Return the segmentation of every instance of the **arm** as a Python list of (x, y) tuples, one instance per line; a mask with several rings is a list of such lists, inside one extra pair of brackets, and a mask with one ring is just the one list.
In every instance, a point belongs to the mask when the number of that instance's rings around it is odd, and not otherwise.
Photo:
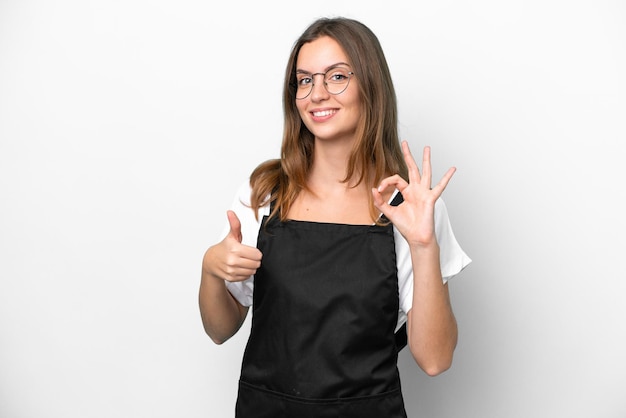
[(457, 327), (456, 320), (452, 311), (447, 284), (443, 284), (439, 263), (439, 247), (435, 242), (432, 246), (416, 248), (411, 245), (411, 258), (413, 265), (413, 299), (412, 306), (407, 315), (407, 324), (408, 344), (412, 354), (418, 364), (427, 374), (432, 376), (442, 373), (450, 367), (457, 341)]
[(262, 256), (259, 249), (241, 244), (241, 223), (234, 212), (228, 210), (227, 214), (230, 226), (230, 230), (227, 236), (219, 243), (209, 248), (204, 254), (202, 266), (202, 273), (199, 294), (199, 302), (201, 317), (205, 331), (216, 344), (222, 344), (238, 331), (244, 321), (247, 314), (248, 308), (241, 305), (231, 294), (226, 287), (226, 281), (242, 281), (254, 274), (259, 266)]
[[(384, 179), (378, 188), (372, 190), (375, 205), (389, 219), (408, 242), (413, 269), (413, 307), (407, 314), (408, 345), (413, 356), (420, 367), (429, 375), (439, 374), (450, 367), (457, 339), (457, 326), (451, 307), (447, 285), (443, 284), (439, 256), (439, 247), (435, 233), (434, 220), (435, 203), (440, 196), (454, 173), (455, 169), (451, 168), (437, 185), (431, 189), (430, 149), (426, 147), (424, 151), (422, 176), (411, 155), (407, 144), (403, 141), (402, 148), (409, 172), (409, 182), (396, 175)], [(404, 202), (398, 206), (394, 207), (387, 204), (380, 194), (389, 187), (395, 187), (403, 194)]]

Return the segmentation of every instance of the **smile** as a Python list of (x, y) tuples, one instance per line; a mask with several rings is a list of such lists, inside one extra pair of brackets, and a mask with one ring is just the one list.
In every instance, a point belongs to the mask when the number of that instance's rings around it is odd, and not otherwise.
[(338, 111), (334, 110), (325, 110), (321, 111), (318, 111), (312, 112), (313, 116), (316, 117), (323, 117), (332, 115), (336, 113)]

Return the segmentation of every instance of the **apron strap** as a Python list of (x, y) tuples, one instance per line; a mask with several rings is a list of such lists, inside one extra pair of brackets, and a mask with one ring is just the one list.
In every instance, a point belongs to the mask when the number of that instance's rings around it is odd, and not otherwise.
[(406, 322), (396, 331), (395, 335), (396, 351), (399, 353), (403, 348), (407, 346), (408, 340), (408, 336), (406, 326)]
[[(395, 337), (396, 349), (399, 353), (403, 348), (407, 346), (408, 342), (408, 336), (406, 326), (406, 321), (395, 333)], [(392, 206), (397, 206), (403, 202), (403, 197), (399, 190), (392, 200), (390, 204)]]

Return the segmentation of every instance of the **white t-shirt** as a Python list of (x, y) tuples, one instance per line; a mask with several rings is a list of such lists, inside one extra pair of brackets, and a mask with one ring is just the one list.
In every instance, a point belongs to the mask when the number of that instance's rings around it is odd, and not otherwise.
[[(459, 245), (453, 233), (444, 201), (440, 197), (435, 204), (435, 231), (440, 249), (440, 264), (444, 283), (464, 269), (471, 261)], [(406, 315), (412, 307), (413, 296), (413, 272), (408, 243), (398, 230), (394, 227), (399, 294), (399, 303), (398, 328), (406, 321)], [(241, 223), (242, 244), (256, 248), (259, 230), (264, 215), (269, 215), (270, 209), (268, 205), (259, 209), (258, 222), (255, 216), (254, 211), (250, 206), (250, 186), (248, 181), (241, 185), (233, 202), (231, 208), (237, 215)], [(244, 306), (251, 306), (253, 299), (254, 275), (245, 280), (238, 282), (226, 282), (227, 287), (231, 294)], [(228, 234), (230, 228), (227, 222), (221, 238)]]

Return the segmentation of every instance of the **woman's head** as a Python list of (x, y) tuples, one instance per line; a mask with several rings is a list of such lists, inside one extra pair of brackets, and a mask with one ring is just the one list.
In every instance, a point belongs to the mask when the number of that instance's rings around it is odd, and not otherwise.
[[(285, 118), (285, 128), (282, 157), (286, 165), (285, 169), (291, 178), (303, 163), (306, 170), (310, 166), (315, 137), (303, 122), (298, 111), (296, 98), (297, 86), (296, 72), (299, 54), (303, 46), (324, 37), (329, 37), (338, 43), (346, 56), (356, 82), (351, 81), (359, 90), (360, 107), (358, 125), (356, 131), (356, 140), (348, 169), (348, 177), (356, 177), (356, 181), (362, 181), (374, 165), (374, 177), (366, 181), (379, 180), (385, 175), (405, 172), (391, 162), (384, 160), (392, 156), (402, 159), (397, 137), (397, 107), (395, 93), (385, 56), (377, 37), (367, 26), (355, 20), (344, 18), (321, 18), (312, 23), (294, 44), (288, 62), (286, 70), (283, 99)], [(301, 173), (292, 179), (300, 183), (306, 180)]]
[[(360, 102), (355, 132), (355, 141), (347, 165), (345, 181), (350, 181), (350, 185), (357, 185), (364, 181), (371, 188), (388, 175), (398, 174), (407, 180), (407, 170), (398, 139), (397, 122), (397, 106), (395, 92), (386, 60), (378, 39), (370, 29), (360, 22), (345, 18), (321, 18), (312, 23), (298, 39), (293, 46), (287, 65), (283, 93), (283, 103), (285, 119), (281, 158), (263, 163), (251, 175), (252, 194), (251, 199), (252, 207), (256, 210), (267, 203), (268, 195), (275, 206), (270, 216), (279, 215), (283, 220), (301, 190), (307, 189), (307, 181), (312, 162), (315, 137), (303, 122), (296, 104), (297, 78), (296, 72), (299, 54), (303, 46), (324, 37), (331, 38), (339, 44), (353, 74), (349, 85), (358, 86), (358, 98)], [(370, 210), (373, 220), (378, 220), (378, 212), (370, 199)]]

